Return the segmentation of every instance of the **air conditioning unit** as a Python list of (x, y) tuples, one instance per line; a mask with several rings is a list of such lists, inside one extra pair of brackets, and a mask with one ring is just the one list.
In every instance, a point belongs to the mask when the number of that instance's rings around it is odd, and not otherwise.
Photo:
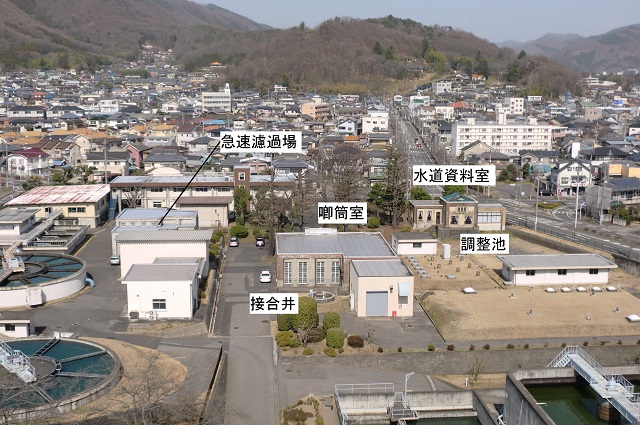
[(153, 311), (149, 311), (148, 314), (149, 320), (155, 320), (157, 319), (156, 312), (152, 310)]

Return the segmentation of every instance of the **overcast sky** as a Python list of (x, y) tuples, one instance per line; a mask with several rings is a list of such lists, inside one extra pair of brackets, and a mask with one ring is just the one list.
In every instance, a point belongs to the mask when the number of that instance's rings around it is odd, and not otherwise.
[(298, 25), (303, 20), (308, 27), (314, 27), (324, 21), (335, 17), (374, 18), (386, 16), (390, 14), (400, 18), (409, 18), (427, 25), (437, 24), (467, 31), (496, 43), (508, 40), (525, 41), (536, 39), (548, 33), (575, 33), (585, 36), (601, 34), (618, 27), (640, 23), (640, 0), (621, 0), (609, 3), (601, 0), (532, 0), (528, 1), (514, 0), (460, 0), (456, 1), (410, 0), (238, 0), (194, 0), (200, 3), (212, 3), (260, 23), (277, 28), (287, 28)]

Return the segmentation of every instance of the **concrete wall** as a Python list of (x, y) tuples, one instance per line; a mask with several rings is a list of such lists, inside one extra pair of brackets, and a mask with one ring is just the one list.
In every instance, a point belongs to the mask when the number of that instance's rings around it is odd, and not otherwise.
[(536, 400), (531, 396), (522, 383), (517, 380), (513, 375), (508, 375), (506, 385), (505, 405), (504, 406), (505, 412), (504, 417), (506, 424), (531, 425), (556, 425), (542, 409), (536, 404)]
[[(310, 356), (299, 356), (289, 357), (287, 361), (299, 365), (312, 364), (316, 365), (321, 364), (370, 368), (404, 372), (413, 371), (417, 374), (457, 374), (467, 372), (477, 357), (484, 358), (485, 362), (484, 373), (501, 373), (515, 371), (521, 369), (544, 369), (562, 350), (561, 346), (551, 348), (540, 348), (505, 350), (493, 350), (457, 351), (412, 352), (400, 353), (392, 352), (365, 354), (361, 354), (357, 356), (338, 356), (334, 358)], [(607, 345), (582, 347), (586, 351), (603, 366), (640, 365), (640, 347), (635, 345)], [(468, 347), (459, 347), (460, 350), (466, 349)]]

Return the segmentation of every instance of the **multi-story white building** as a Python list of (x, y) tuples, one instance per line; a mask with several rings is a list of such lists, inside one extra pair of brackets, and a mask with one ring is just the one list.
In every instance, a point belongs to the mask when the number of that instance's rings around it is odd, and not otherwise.
[(553, 144), (553, 132), (563, 129), (563, 127), (540, 124), (533, 117), (526, 125), (514, 122), (507, 122), (506, 115), (500, 113), (498, 121), (478, 122), (473, 118), (469, 118), (464, 122), (454, 123), (452, 127), (451, 144), (451, 155), (457, 157), (460, 153), (461, 149), (477, 141), (483, 142), (500, 152), (512, 156), (518, 156), (521, 150), (552, 150)]
[(377, 111), (371, 110), (362, 118), (362, 133), (373, 133), (383, 131), (387, 131), (389, 122), (389, 113), (386, 111)]
[(220, 89), (216, 92), (202, 92), (201, 100), (202, 102), (202, 112), (203, 114), (209, 111), (218, 110), (222, 110), (226, 112), (232, 112), (231, 91), (228, 82), (224, 87)]
[(524, 98), (516, 97), (506, 97), (504, 100), (504, 106), (507, 110), (507, 113), (511, 115), (524, 115)]

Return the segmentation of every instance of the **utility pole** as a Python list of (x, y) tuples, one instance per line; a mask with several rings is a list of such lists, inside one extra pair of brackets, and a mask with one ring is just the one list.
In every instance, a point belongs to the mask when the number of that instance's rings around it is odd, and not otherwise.
[(104, 184), (108, 184), (107, 171), (107, 163), (108, 165), (107, 158), (107, 142), (105, 137), (103, 140), (104, 160)]
[(577, 176), (576, 193), (576, 200), (575, 213), (574, 228), (577, 228), (578, 216), (578, 211), (579, 191), (580, 182), (582, 167), (582, 163), (579, 162), (579, 167)]

